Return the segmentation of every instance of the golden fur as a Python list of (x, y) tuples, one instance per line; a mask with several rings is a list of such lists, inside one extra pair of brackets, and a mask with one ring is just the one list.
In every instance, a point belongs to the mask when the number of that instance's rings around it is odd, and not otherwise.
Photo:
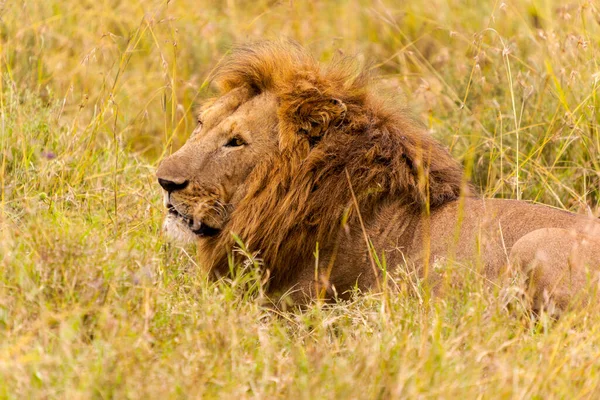
[[(535, 262), (537, 253), (522, 251), (511, 254), (513, 247), (531, 249), (561, 233), (551, 230), (537, 236), (529, 234), (539, 229), (560, 228), (574, 235), (551, 251), (573, 252), (584, 236), (593, 252), (600, 248), (600, 223), (588, 218), (522, 202), (477, 199), (463, 178), (461, 167), (451, 156), (403, 111), (386, 105), (372, 90), (367, 73), (346, 57), (323, 67), (298, 46), (284, 43), (260, 43), (236, 49), (219, 69), (215, 79), (222, 95), (202, 108), (200, 126), (185, 146), (161, 163), (157, 175), (167, 193), (167, 203), (172, 215), (166, 229), (184, 231), (198, 241), (202, 263), (217, 276), (229, 273), (229, 256), (234, 246), (233, 232), (263, 261), (271, 293), (293, 291), (293, 299), (302, 301), (324, 292), (341, 295), (355, 285), (365, 289), (379, 285), (380, 273), (368, 247), (385, 253), (389, 270), (411, 262), (426, 276), (430, 262), (449, 257), (459, 260), (480, 260), (489, 276), (497, 276), (504, 266), (517, 263), (525, 268)], [(558, 278), (549, 280), (531, 296), (537, 302)], [(563, 267), (547, 263), (537, 268), (565, 272)], [(571, 292), (567, 290), (557, 302), (566, 305)], [(587, 264), (599, 264), (599, 258), (584, 256)]]

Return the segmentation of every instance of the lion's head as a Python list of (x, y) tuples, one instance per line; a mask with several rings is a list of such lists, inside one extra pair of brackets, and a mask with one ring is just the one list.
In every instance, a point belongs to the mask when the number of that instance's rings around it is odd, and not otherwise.
[(240, 237), (252, 251), (256, 252), (270, 271), (272, 281), (290, 280), (306, 262), (310, 263), (317, 244), (324, 252), (341, 230), (349, 231), (357, 221), (356, 205), (366, 220), (384, 202), (395, 201), (418, 210), (434, 208), (458, 197), (463, 185), (460, 166), (425, 131), (402, 111), (386, 105), (370, 87), (368, 74), (349, 58), (340, 59), (323, 67), (298, 46), (287, 43), (260, 43), (235, 50), (219, 69), (216, 78), (222, 95), (202, 108), (197, 129), (182, 148), (162, 162), (156, 174), (164, 191), (169, 213), (165, 229), (175, 236), (198, 240), (203, 264), (218, 274), (227, 273), (227, 255), (233, 247), (232, 232)]
[(239, 87), (228, 92), (219, 98), (204, 105), (198, 113), (198, 125), (185, 145), (162, 162), (157, 172), (159, 183), (163, 187), (165, 203), (168, 213), (164, 227), (169, 235), (183, 241), (192, 241), (197, 238), (212, 237), (218, 235), (224, 228), (235, 205), (243, 196), (249, 174), (260, 161), (277, 150), (277, 133), (276, 98), (271, 92), (254, 95), (245, 87)]

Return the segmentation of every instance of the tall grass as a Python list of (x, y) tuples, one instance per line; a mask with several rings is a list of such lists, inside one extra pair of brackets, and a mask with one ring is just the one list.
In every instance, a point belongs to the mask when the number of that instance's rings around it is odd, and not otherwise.
[(193, 248), (179, 248), (167, 243), (161, 235), (162, 205), (153, 172), (160, 157), (183, 144), (195, 122), (190, 108), (212, 90), (207, 78), (232, 43), (285, 36), (298, 40), (324, 62), (339, 51), (358, 55), (376, 70), (382, 93), (401, 98), (464, 165), (471, 180), (487, 196), (527, 199), (594, 216), (600, 216), (600, 98), (600, 8), (593, 0), (568, 3), (547, 0), (394, 2), (390, 1), (210, 1), (27, 0), (0, 2), (0, 394), (1, 398), (41, 397), (132, 397), (353, 398), (436, 397), (595, 398), (600, 391), (600, 323), (596, 306), (572, 312), (555, 321), (544, 316), (534, 320), (520, 303), (519, 286), (510, 282), (502, 288), (487, 284), (459, 265), (444, 265), (450, 285), (443, 297), (431, 298), (417, 279), (409, 275), (399, 281), (400, 291), (383, 295), (363, 294), (352, 301), (331, 306), (317, 304), (301, 312), (277, 313), (264, 308), (260, 288), (250, 275), (240, 275), (227, 282), (209, 283), (197, 264)]

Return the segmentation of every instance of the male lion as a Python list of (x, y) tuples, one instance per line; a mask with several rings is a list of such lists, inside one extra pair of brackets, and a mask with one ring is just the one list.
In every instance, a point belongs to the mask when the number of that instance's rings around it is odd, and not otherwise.
[(550, 297), (561, 309), (567, 306), (578, 291), (589, 284), (600, 264), (600, 223), (595, 219), (521, 201), (477, 198), (465, 182), (459, 164), (420, 126), (399, 110), (385, 104), (369, 85), (367, 74), (348, 58), (323, 67), (295, 44), (261, 43), (235, 50), (219, 69), (215, 79), (222, 94), (202, 107), (193, 135), (182, 148), (162, 161), (156, 175), (165, 193), (167, 234), (198, 243), (201, 264), (216, 276), (228, 275), (236, 234), (262, 261), (269, 294), (289, 292), (293, 301), (304, 302), (316, 296), (344, 296), (354, 285), (366, 290), (380, 286), (383, 272), (375, 256), (384, 254), (388, 273), (408, 263), (417, 267), (422, 275), (429, 275), (430, 265), (441, 259), (477, 263), (488, 278), (496, 278), (510, 266), (521, 266), (527, 277), (534, 308)]

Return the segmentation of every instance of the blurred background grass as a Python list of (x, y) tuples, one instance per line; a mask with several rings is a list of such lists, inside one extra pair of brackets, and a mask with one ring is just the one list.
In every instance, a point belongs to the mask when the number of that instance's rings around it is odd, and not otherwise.
[(474, 184), (487, 196), (527, 199), (594, 216), (600, 216), (600, 126), (598, 90), (599, 83), (600, 7), (593, 1), (516, 0), (483, 2), (450, 0), (414, 1), (211, 1), (28, 0), (0, 2), (0, 397), (137, 397), (141, 396), (358, 397), (422, 396), (427, 397), (592, 397), (598, 388), (600, 321), (583, 311), (554, 323), (506, 311), (505, 302), (518, 302), (512, 290), (486, 289), (477, 279), (449, 269), (469, 282), (443, 298), (424, 303), (419, 296), (395, 296), (388, 310), (376, 295), (326, 309), (316, 306), (303, 313), (274, 318), (254, 297), (243, 296), (238, 280), (229, 285), (207, 283), (194, 260), (194, 248), (169, 248), (159, 233), (163, 212), (153, 174), (159, 158), (182, 145), (196, 123), (190, 109), (212, 91), (207, 77), (233, 44), (262, 39), (292, 38), (325, 62), (337, 52), (356, 55), (374, 70), (383, 95), (400, 98), (463, 163)]

